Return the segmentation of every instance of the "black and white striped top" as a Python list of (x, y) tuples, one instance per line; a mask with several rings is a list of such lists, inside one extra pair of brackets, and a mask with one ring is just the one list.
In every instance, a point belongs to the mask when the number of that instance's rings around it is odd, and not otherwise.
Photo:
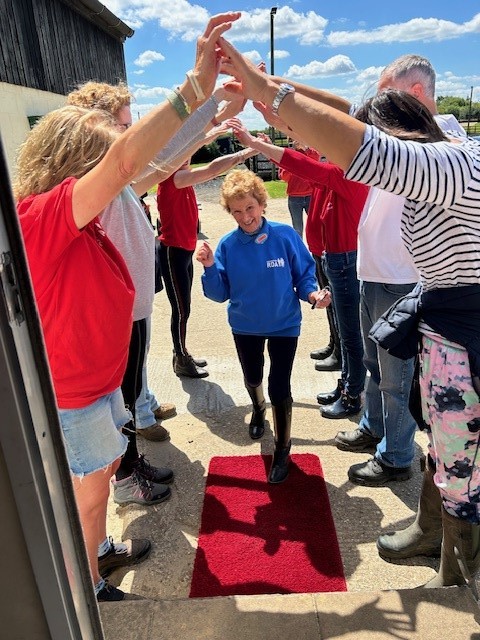
[(346, 174), (347, 179), (361, 182), (406, 197), (402, 218), (402, 238), (420, 273), (424, 289), (429, 289), (480, 284), (480, 142), (463, 138), (460, 143), (441, 142), (424, 144), (399, 140), (380, 131), (368, 124), (363, 143)]

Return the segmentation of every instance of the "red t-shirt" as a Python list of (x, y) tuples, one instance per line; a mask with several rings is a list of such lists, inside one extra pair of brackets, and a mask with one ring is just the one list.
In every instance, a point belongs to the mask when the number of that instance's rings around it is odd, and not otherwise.
[(198, 206), (194, 187), (190, 186), (179, 189), (175, 186), (174, 181), (175, 173), (166, 180), (158, 185), (157, 194), (157, 204), (161, 225), (160, 239), (163, 244), (184, 249), (190, 251), (194, 251), (197, 243), (198, 213)]
[(106, 235), (97, 217), (80, 231), (75, 224), (72, 209), (72, 192), (76, 179), (70, 177), (47, 193), (29, 196), (18, 203), (18, 211), (35, 295), (43, 330), (50, 367), (59, 408), (73, 409), (87, 406), (120, 386), (126, 368), (131, 331), (134, 288), (124, 260)]
[(343, 169), (329, 162), (322, 162), (316, 161), (292, 149), (285, 149), (280, 166), (305, 178), (312, 181), (316, 187), (325, 189), (325, 193), (318, 192), (318, 203), (315, 198), (310, 204), (306, 225), (306, 238), (310, 251), (316, 255), (320, 255), (324, 250), (330, 253), (340, 253), (352, 251), (357, 249), (357, 233), (359, 220), (370, 188), (365, 185), (345, 179)]

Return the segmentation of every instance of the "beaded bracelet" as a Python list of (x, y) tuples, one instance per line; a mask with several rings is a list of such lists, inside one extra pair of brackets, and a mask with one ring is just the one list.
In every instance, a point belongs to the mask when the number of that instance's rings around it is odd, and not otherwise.
[(189, 106), (184, 97), (180, 92), (180, 91), (175, 89), (173, 92), (167, 95), (167, 99), (175, 110), (182, 121), (186, 119), (190, 115), (191, 111)]
[(201, 101), (205, 99), (205, 95), (202, 89), (200, 84), (197, 79), (192, 70), (186, 72), (187, 77), (190, 82), (195, 94), (197, 101)]

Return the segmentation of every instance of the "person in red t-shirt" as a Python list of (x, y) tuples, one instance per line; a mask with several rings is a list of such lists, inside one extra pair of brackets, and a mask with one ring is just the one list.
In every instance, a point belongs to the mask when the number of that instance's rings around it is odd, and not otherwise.
[[(311, 197), (314, 186), (311, 182), (283, 168), (279, 168), (279, 178), (287, 183), (287, 190), (288, 206), (292, 221), (292, 226), (303, 239), (304, 226), (303, 221), (303, 212), (308, 215)], [(317, 151), (306, 146), (295, 140), (292, 140), (292, 147), (297, 151), (315, 160), (319, 160), (319, 155)]]
[(162, 275), (167, 295), (172, 309), (171, 326), (174, 353), (173, 360), (173, 368), (176, 375), (194, 378), (202, 378), (208, 376), (208, 371), (204, 368), (207, 363), (204, 359), (194, 359), (187, 350), (186, 343), (187, 323), (190, 315), (191, 295), (193, 280), (193, 256), (197, 243), (198, 217), (198, 206), (193, 185), (203, 183), (216, 177), (258, 153), (249, 148), (238, 152), (217, 158), (207, 165), (191, 169), (189, 161), (163, 182), (158, 185), (157, 196), (157, 205), (160, 222), (161, 261)]
[[(43, 331), (69, 467), (97, 601), (123, 600), (126, 595), (99, 576), (98, 545), (106, 536), (106, 515), (110, 480), (126, 447), (126, 439), (120, 429), (131, 418), (125, 408), (120, 387), (127, 362), (135, 290), (124, 260), (101, 226), (98, 216), (135, 178), (180, 127), (190, 111), (199, 107), (198, 87), (206, 97), (213, 92), (218, 73), (217, 56), (218, 39), (241, 14), (237, 12), (214, 16), (208, 23), (205, 34), (198, 39), (193, 82), (187, 77), (179, 88), (163, 103), (120, 135), (115, 129), (115, 120), (104, 111), (67, 106), (45, 115), (32, 130), (19, 151), (14, 189), (33, 287)], [(123, 550), (128, 562), (138, 560), (142, 551), (128, 543)]]

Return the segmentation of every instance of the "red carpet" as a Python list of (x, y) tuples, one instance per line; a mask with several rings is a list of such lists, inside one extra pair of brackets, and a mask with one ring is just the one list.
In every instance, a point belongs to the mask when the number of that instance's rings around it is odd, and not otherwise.
[(295, 454), (291, 456), (290, 474), (286, 482), (275, 486), (266, 483), (272, 456), (212, 457), (207, 478), (198, 547), (193, 572), (190, 597), (205, 597), (235, 595), (304, 593), (346, 591), (346, 584), (333, 520), (320, 462), (317, 456), (310, 454)]

